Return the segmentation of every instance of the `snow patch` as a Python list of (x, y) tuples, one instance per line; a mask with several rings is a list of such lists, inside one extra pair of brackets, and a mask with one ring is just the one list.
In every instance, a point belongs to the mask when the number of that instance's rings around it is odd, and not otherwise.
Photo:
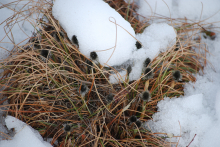
[(153, 16), (158, 16), (166, 18), (186, 18), (193, 21), (193, 22), (206, 20), (204, 21), (208, 22), (212, 22), (210, 23), (217, 22), (217, 20), (219, 25), (220, 21), (219, 23), (220, 13), (220, 7), (219, 9), (220, 1), (218, 0), (140, 0), (139, 3), (139, 8), (137, 12), (148, 19)]
[[(142, 48), (133, 51), (132, 56), (129, 58), (131, 59), (133, 64), (131, 64), (132, 68), (132, 70), (130, 74), (129, 75), (129, 81), (137, 80), (140, 78), (144, 68), (143, 65), (144, 61), (149, 57), (152, 61), (160, 52), (164, 52), (167, 50), (171, 49), (172, 46), (175, 45), (176, 41), (176, 33), (175, 29), (171, 26), (165, 23), (154, 23), (147, 27), (142, 34), (137, 34), (136, 37), (141, 43), (143, 45)], [(110, 77), (110, 82), (113, 83), (117, 83), (119, 82), (118, 78), (122, 81), (123, 81), (127, 78), (125, 68), (125, 70), (118, 73), (122, 76), (118, 76), (118, 74), (112, 74)]]
[(13, 128), (15, 129), (15, 133), (16, 133), (12, 139), (13, 140), (4, 140), (0, 141), (0, 146), (3, 147), (10, 147), (14, 146), (19, 147), (53, 147), (47, 142), (43, 141), (43, 140), (39, 133), (28, 125), (21, 121), (16, 118), (15, 118), (11, 116), (7, 116), (5, 120), (6, 124), (6, 125), (9, 130)]
[[(172, 133), (176, 136), (181, 136), (180, 139), (179, 145), (182, 146), (187, 146), (196, 134), (198, 134), (197, 135), (194, 140), (191, 144), (191, 146), (195, 146), (199, 144), (204, 138), (204, 133), (206, 133), (209, 129), (209, 128), (213, 121), (212, 117), (211, 117), (206, 109), (202, 103), (203, 99), (204, 99), (202, 94), (195, 94), (197, 95), (192, 95), (188, 97), (176, 98), (166, 98), (158, 103), (158, 110), (159, 112), (153, 115), (153, 121), (148, 121), (145, 125), (147, 129), (150, 125), (150, 129), (154, 132), (159, 132)], [(179, 138), (172, 138), (172, 141), (176, 141), (177, 142)]]

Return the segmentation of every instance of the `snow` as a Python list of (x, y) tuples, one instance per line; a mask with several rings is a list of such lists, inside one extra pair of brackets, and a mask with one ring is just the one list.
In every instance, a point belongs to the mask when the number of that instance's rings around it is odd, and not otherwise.
[[(133, 69), (129, 75), (129, 81), (137, 80), (140, 78), (144, 68), (143, 65), (144, 61), (149, 57), (152, 61), (160, 52), (164, 52), (172, 47), (176, 42), (176, 33), (173, 27), (165, 23), (154, 23), (147, 27), (142, 34), (137, 34), (136, 37), (141, 43), (143, 45), (142, 48), (137, 50), (133, 51), (132, 56), (129, 58), (131, 59), (133, 64), (131, 64), (132, 68)], [(110, 77), (110, 82), (112, 83), (116, 83), (120, 82), (125, 81), (127, 72), (125, 70), (120, 72), (119, 71), (120, 76), (117, 74), (112, 74)]]
[(218, 91), (216, 95), (215, 104), (216, 116), (219, 120), (220, 122), (220, 88), (218, 88), (217, 91)]
[(12, 146), (21, 147), (53, 147), (47, 142), (43, 141), (43, 140), (38, 131), (35, 130), (23, 122), (18, 119), (15, 118), (11, 116), (7, 116), (5, 119), (6, 125), (9, 130), (13, 128), (14, 128), (16, 133), (12, 139), (13, 140), (4, 140), (0, 141), (0, 146), (3, 147), (14, 147)]
[[(178, 146), (182, 147), (187, 146), (191, 142), (190, 146), (197, 147), (203, 147), (211, 146), (215, 147), (220, 146), (220, 141), (218, 138), (220, 134), (220, 73), (219, 60), (220, 52), (219, 48), (220, 44), (220, 36), (216, 31), (217, 35), (215, 40), (206, 39), (202, 38), (202, 42), (205, 42), (208, 47), (209, 54), (207, 55), (207, 59), (210, 63), (204, 68), (204, 74), (197, 74), (196, 77), (197, 81), (194, 83), (187, 83), (184, 87), (184, 96), (177, 98), (166, 98), (158, 103), (158, 112), (153, 115), (153, 120), (146, 122), (145, 127), (153, 132), (173, 133), (176, 136), (181, 136)], [(220, 14), (219, 9), (220, 1), (216, 0), (197, 0), (193, 1), (185, 0), (164, 0), (165, 4), (162, 0), (149, 1), (151, 0), (146, 0), (144, 1), (138, 1), (140, 7), (138, 13), (147, 19), (151, 16), (159, 16), (170, 17), (170, 13), (172, 18), (185, 18), (190, 19), (194, 22), (199, 21), (204, 21), (210, 23), (216, 23), (213, 25), (220, 26), (216, 22), (220, 23)], [(175, 137), (170, 140), (178, 143), (179, 137)], [(166, 4), (168, 5), (169, 9), (167, 8)]]
[(194, 22), (199, 21), (204, 21), (208, 22), (213, 23), (218, 21), (220, 17), (220, 9), (219, 4), (220, 6), (220, 1), (218, 0), (134, 0), (139, 2), (140, 7), (137, 12), (148, 19), (153, 16), (158, 16), (166, 18), (186, 18)]
[[(16, 48), (17, 44), (19, 46), (26, 44), (37, 28), (36, 25), (36, 18), (41, 18), (43, 14), (36, 13), (32, 13), (36, 9), (32, 9), (34, 6), (36, 1), (26, 1), (4, 0), (0, 0), (0, 7), (7, 5), (7, 7), (1, 8), (0, 11), (0, 60), (3, 60), (9, 56), (11, 51)], [(5, 113), (4, 114), (5, 107), (0, 107), (0, 146), (3, 147), (41, 147), (52, 147), (49, 143), (43, 141), (43, 140), (39, 133), (21, 121), (13, 117), (9, 116), (5, 119), (4, 117)], [(11, 138), (13, 140), (5, 140), (4, 133), (12, 136), (13, 132), (9, 129), (15, 128), (15, 136)], [(2, 104), (7, 106), (7, 100)], [(14, 16), (13, 20), (17, 19), (15, 22), (10, 19)], [(18, 14), (16, 13), (22, 10), (22, 13)], [(33, 27), (34, 24), (36, 28)], [(6, 129), (5, 124), (7, 127)]]
[[(114, 66), (118, 65), (125, 64), (126, 68), (130, 65), (135, 69), (131, 71), (129, 78), (130, 81), (139, 79), (141, 75), (143, 66), (142, 66), (145, 59), (148, 57), (152, 59), (161, 51), (162, 52), (166, 51), (170, 44), (170, 47), (174, 45), (176, 41), (176, 34), (174, 28), (165, 23), (157, 24), (153, 24), (146, 28), (143, 34), (135, 35), (134, 31), (129, 23), (118, 13), (113, 9), (106, 3), (102, 1), (98, 0), (90, 1), (92, 0), (68, 0), (64, 2), (61, 0), (56, 0), (52, 9), (53, 15), (56, 18), (67, 33), (70, 40), (71, 40), (73, 35), (77, 36), (79, 51), (90, 59), (90, 53), (94, 51), (98, 54), (98, 61), (101, 65), (106, 66)], [(113, 72), (109, 79), (112, 84), (113, 83), (123, 82), (126, 78), (126, 69), (119, 71), (119, 74)], [(136, 41), (133, 37), (135, 37), (142, 43), (143, 47), (140, 49), (136, 49), (135, 45)], [(117, 39), (117, 44), (116, 48), (113, 48), (116, 42), (115, 39)], [(113, 22), (118, 24), (117, 28)], [(89, 11), (92, 9), (94, 11)]]
[[(0, 9), (0, 13), (5, 15), (0, 15), (0, 42), (0, 60), (7, 58), (12, 50), (17, 45), (22, 45), (26, 44), (28, 40), (27, 38), (31, 37), (35, 29), (32, 24), (36, 24), (36, 20), (39, 16), (39, 14), (33, 13), (33, 14), (29, 16), (31, 7), (33, 6), (34, 2), (26, 1), (5, 0), (1, 0), (0, 5), (1, 6), (5, 4), (12, 3), (6, 7)], [(6, 21), (5, 21), (9, 17), (14, 19), (12, 20), (18, 19), (15, 21), (11, 21), (11, 18)], [(18, 11), (23, 11), (23, 13), (16, 15)], [(15, 18), (12, 17), (16, 14)]]
[[(67, 33), (69, 39), (72, 40), (72, 36), (75, 35), (79, 43), (79, 51), (87, 57), (90, 58), (90, 53), (94, 51), (98, 54), (98, 61), (101, 65), (108, 66), (119, 65), (123, 63), (129, 59), (135, 47), (136, 40), (132, 37), (136, 35), (135, 33), (129, 22), (128, 22), (118, 13), (106, 3), (100, 0), (65, 0), (65, 2), (62, 0), (56, 0), (53, 7), (52, 12), (54, 17), (56, 18)], [(114, 47), (116, 43), (116, 49)]]
[[(210, 64), (205, 67), (203, 75), (196, 75), (197, 82), (193, 83), (191, 82), (185, 85), (184, 92), (185, 96), (181, 98), (173, 99), (166, 98), (158, 103), (159, 112), (153, 115), (153, 121), (146, 122), (146, 128), (149, 125), (153, 132), (172, 132), (176, 136), (180, 136), (180, 127), (181, 125), (181, 136), (179, 146), (185, 146), (189, 144), (195, 134), (197, 134), (194, 140), (191, 144), (191, 146), (197, 146), (201, 147), (214, 146), (212, 147), (220, 146), (220, 140), (216, 138), (220, 135), (220, 93), (220, 69), (218, 61), (219, 60), (220, 52), (219, 48), (220, 44), (220, 35), (218, 34), (215, 41), (203, 38), (203, 40), (207, 45), (210, 53), (207, 57), (207, 61), (208, 59), (214, 67), (214, 70)], [(178, 139), (174, 139), (174, 141), (178, 141)], [(180, 122), (180, 126), (179, 125), (178, 121)]]
[(159, 52), (165, 52), (167, 49), (168, 48), (173, 46), (176, 42), (176, 33), (173, 27), (165, 23), (154, 23), (147, 27), (142, 34), (137, 34), (137, 39), (141, 41), (144, 46), (145, 50), (151, 50), (152, 53), (145, 53), (149, 55), (151, 59), (155, 57), (158, 53)]
[[(114, 9), (110, 8), (107, 4), (100, 0), (76, 0), (72, 1), (68, 0), (65, 1), (58, 0), (54, 1), (53, 14), (59, 21), (62, 26), (66, 31), (71, 41), (73, 35), (76, 35), (79, 42), (79, 48), (80, 52), (90, 58), (90, 52), (97, 51), (98, 57), (98, 61), (105, 66), (117, 66), (124, 65), (124, 69), (117, 73), (118, 78), (115, 78), (116, 74), (113, 73), (110, 77), (110, 82), (117, 83), (119, 79), (122, 81), (126, 79), (126, 67), (132, 65), (132, 70), (129, 76), (130, 81), (140, 78), (142, 72), (144, 60), (148, 57), (152, 59), (161, 51), (163, 52), (173, 46), (176, 38), (176, 33), (172, 27), (164, 23), (154, 23), (145, 29), (142, 34), (135, 34), (130, 24), (121, 17)], [(205, 147), (210, 146), (215, 147), (220, 146), (220, 141), (219, 139), (220, 133), (220, 71), (219, 60), (220, 52), (219, 48), (220, 44), (220, 34), (217, 33), (216, 40), (202, 39), (206, 44), (210, 53), (207, 57), (211, 64), (207, 65), (204, 70), (204, 74), (197, 74), (195, 83), (190, 82), (184, 86), (184, 96), (177, 98), (166, 98), (158, 103), (158, 113), (153, 114), (153, 120), (146, 122), (145, 127), (153, 132), (173, 133), (176, 136), (182, 137), (174, 137), (170, 141), (176, 141), (180, 138), (178, 147), (187, 146), (192, 140), (191, 147)], [(164, 0), (166, 4), (161, 0), (134, 0), (140, 7), (137, 12), (149, 19), (152, 15), (176, 18), (185, 18), (190, 19), (194, 22), (206, 19), (205, 22), (220, 22), (220, 17), (219, 8), (220, 0)], [(15, 136), (10, 140), (4, 140), (0, 141), (0, 147), (15, 146), (36, 146), (38, 147), (51, 146), (50, 144), (43, 141), (38, 132), (18, 119), (8, 116), (5, 120), (8, 129), (15, 128)], [(24, 44), (28, 41), (22, 41), (33, 35), (33, 27), (29, 22), (36, 23), (30, 18), (35, 16), (31, 16), (24, 21), (14, 25), (12, 30), (14, 43), (20, 45)], [(5, 34), (4, 27), (8, 31), (6, 22), (0, 25), (0, 59), (6, 58), (14, 46)], [(5, 15), (0, 15), (0, 22), (2, 22), (14, 13), (15, 12), (7, 8), (1, 8), (0, 13)], [(135, 45), (136, 41), (133, 36), (142, 43), (143, 47), (137, 50)], [(27, 10), (28, 6), (23, 8), (22, 5), (13, 5), (12, 7), (19, 11), (22, 8)], [(1, 118), (0, 125), (0, 131), (5, 132), (4, 123)], [(11, 2), (14, 0), (1, 0), (1, 3)], [(114, 52), (115, 42), (117, 35), (117, 45)], [(117, 34), (115, 22), (117, 23)], [(4, 117), (0, 114), (2, 119)], [(23, 1), (23, 4), (27, 1)]]
[[(194, 140), (191, 144), (191, 146), (196, 146), (196, 145), (201, 143), (202, 141), (206, 139), (204, 134), (208, 131), (214, 120), (210, 115), (209, 111), (207, 111), (205, 106), (202, 103), (204, 99), (204, 98), (203, 94), (195, 94), (197, 95), (192, 95), (187, 97), (177, 98), (166, 98), (158, 103), (158, 110), (159, 112), (154, 115), (153, 116), (153, 121), (149, 121), (146, 125), (147, 129), (149, 124), (151, 130), (157, 132), (161, 132), (172, 133), (176, 136), (180, 136), (179, 146), (187, 146), (193, 138), (196, 133), (197, 135)], [(173, 138), (172, 142), (173, 141), (177, 142), (179, 138)]]
[[(185, 95), (184, 97), (176, 98), (166, 98), (158, 103), (158, 110), (159, 112), (153, 115), (153, 121), (146, 122), (146, 129), (150, 127), (153, 132), (157, 132), (174, 133), (175, 136), (181, 136), (179, 144), (180, 147), (188, 145), (193, 138), (195, 134), (197, 134), (190, 146), (194, 146), (203, 147), (211, 146), (216, 147), (220, 145), (220, 140), (216, 138), (220, 135), (220, 78), (220, 68), (218, 64), (218, 60), (220, 53), (218, 48), (220, 44), (220, 35), (218, 34), (215, 41), (204, 39), (202, 40), (208, 45), (210, 53), (206, 58), (211, 62), (214, 67), (214, 70), (210, 64), (204, 68), (204, 75), (196, 75), (197, 81), (194, 83), (191, 82), (185, 85), (184, 93)], [(179, 138), (173, 138), (172, 141), (178, 141)]]
[[(8, 131), (6, 127), (5, 126), (5, 120), (4, 119), (5, 111), (2, 111), (7, 109), (7, 107), (0, 107), (0, 140), (4, 139), (5, 138), (3, 134), (5, 133), (6, 135), (8, 132)], [(2, 102), (4, 103), (1, 105), (7, 105), (8, 104), (7, 101), (5, 101), (4, 100), (6, 99), (2, 99), (0, 100), (5, 102)]]

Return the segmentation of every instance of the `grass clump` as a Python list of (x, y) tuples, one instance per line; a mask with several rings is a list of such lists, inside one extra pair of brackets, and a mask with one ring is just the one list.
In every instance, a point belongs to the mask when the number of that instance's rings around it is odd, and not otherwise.
[[(144, 74), (139, 80), (130, 82), (124, 82), (124, 84), (110, 84), (107, 79), (111, 73), (99, 65), (94, 64), (91, 60), (96, 60), (97, 54), (94, 52), (90, 53), (91, 59), (87, 58), (78, 51), (79, 43), (76, 36), (73, 36), (71, 40), (68, 39), (66, 33), (52, 15), (51, 8), (45, 11), (41, 10), (48, 21), (38, 20), (42, 26), (39, 32), (34, 38), (30, 38), (30, 42), (26, 45), (17, 47), (10, 57), (1, 62), (1, 67), (4, 71), (0, 81), (1, 88), (5, 87), (1, 94), (0, 100), (7, 97), (8, 107), (7, 113), (27, 123), (40, 132), (44, 138), (53, 138), (51, 145), (58, 140), (58, 146), (104, 146), (108, 147), (113, 146), (168, 146), (171, 144), (144, 127), (144, 122), (152, 118), (152, 116), (157, 110), (156, 106), (158, 101), (162, 100), (164, 96), (173, 97), (183, 95), (183, 86), (187, 82), (196, 80), (194, 74), (203, 69), (206, 64), (206, 50), (198, 38), (200, 37), (198, 33), (194, 33), (190, 37), (187, 32), (198, 32), (200, 28), (193, 24), (179, 23), (174, 26), (176, 28), (178, 36), (178, 50), (174, 47), (167, 50), (167, 52), (159, 54), (152, 62), (149, 58), (144, 61)], [(117, 10), (126, 19), (130, 22), (136, 33), (141, 33), (149, 24), (138, 21), (135, 16), (136, 12), (134, 3), (128, 5), (122, 0), (109, 0), (109, 5)], [(180, 71), (182, 81), (177, 80), (173, 85), (173, 71)], [(129, 67), (127, 71), (128, 76), (130, 71), (136, 69)], [(144, 78), (150, 73), (151, 77)], [(195, 48), (202, 52), (195, 52)], [(141, 101), (141, 98), (146, 99), (146, 101)], [(132, 126), (129, 122), (135, 122)], [(139, 49), (141, 46), (137, 44)], [(191, 38), (197, 38), (196, 40)]]

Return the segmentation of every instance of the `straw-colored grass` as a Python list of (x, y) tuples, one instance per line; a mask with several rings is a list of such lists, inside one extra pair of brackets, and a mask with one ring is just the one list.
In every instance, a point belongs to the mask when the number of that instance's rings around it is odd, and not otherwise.
[[(65, 32), (56, 20), (52, 17), (51, 8), (47, 10), (41, 10), (44, 14), (48, 21), (38, 20), (43, 25), (38, 34), (32, 37), (26, 45), (22, 46), (16, 46), (10, 57), (1, 62), (1, 68), (4, 69), (3, 76), (0, 80), (1, 87), (5, 87), (1, 94), (1, 99), (7, 96), (8, 105), (7, 114), (14, 116), (30, 125), (40, 133), (45, 138), (53, 138), (51, 145), (58, 141), (58, 146), (104, 146), (108, 147), (113, 146), (170, 146), (170, 142), (146, 129), (143, 124), (148, 121), (157, 110), (157, 102), (161, 100), (165, 97), (178, 97), (184, 94), (183, 87), (185, 83), (196, 80), (194, 75), (203, 69), (206, 64), (206, 46), (200, 42), (200, 35), (201, 27), (196, 24), (190, 23), (186, 23), (181, 20), (172, 20), (172, 25), (176, 28), (178, 36), (177, 41), (179, 45), (177, 49), (175, 46), (160, 54), (151, 63), (154, 73), (153, 79), (145, 80), (141, 78), (137, 81), (127, 82), (112, 85), (107, 81), (111, 70), (106, 70), (99, 65), (91, 64), (91, 60), (83, 56), (67, 37)], [(117, 10), (123, 17), (129, 21), (137, 33), (142, 32), (149, 24), (138, 21), (134, 15), (136, 6), (133, 3), (128, 6), (123, 0), (108, 0), (109, 5)], [(143, 91), (148, 89), (151, 94), (152, 100), (146, 103), (141, 100), (140, 95)], [(172, 76), (173, 70), (180, 70), (182, 77), (182, 82), (174, 82)], [(128, 121), (133, 114), (142, 121), (142, 126), (138, 128), (136, 124)], [(82, 85), (88, 87), (88, 93), (85, 95), (81, 93)], [(109, 103), (106, 99), (109, 94), (115, 95), (113, 101)], [(65, 124), (71, 125), (71, 130), (68, 132), (63, 131)], [(50, 53), (46, 59), (43, 55), (42, 50), (46, 50)], [(200, 51), (195, 52), (195, 48)], [(41, 1), (42, 6), (44, 1)], [(155, 17), (153, 19), (159, 19)]]

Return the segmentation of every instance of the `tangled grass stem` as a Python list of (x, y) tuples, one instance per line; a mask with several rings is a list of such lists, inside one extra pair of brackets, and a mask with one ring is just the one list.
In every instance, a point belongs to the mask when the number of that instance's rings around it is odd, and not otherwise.
[[(0, 101), (8, 101), (7, 109), (7, 113), (20, 119), (39, 131), (44, 138), (53, 138), (52, 144), (57, 141), (59, 146), (65, 146), (69, 145), (76, 146), (158, 146), (168, 146), (171, 144), (144, 127), (138, 128), (130, 125), (128, 121), (131, 116), (137, 117), (141, 122), (145, 122), (152, 118), (152, 115), (157, 112), (157, 102), (166, 97), (178, 97), (184, 94), (183, 87), (186, 82), (195, 81), (194, 74), (203, 69), (207, 62), (205, 57), (207, 53), (206, 47), (200, 40), (199, 28), (194, 24), (186, 23), (179, 20), (173, 20), (178, 36), (178, 51), (175, 46), (168, 49), (165, 53), (161, 53), (151, 61), (146, 61), (146, 69), (150, 64), (154, 77), (144, 81), (142, 76), (139, 80), (129, 82), (129, 70), (128, 68), (127, 79), (123, 84), (111, 84), (108, 78), (111, 73), (112, 67), (108, 71), (101, 66), (94, 63), (89, 59), (80, 53), (76, 45), (67, 37), (66, 33), (59, 24), (53, 17), (51, 13), (51, 8), (47, 10), (39, 10), (37, 6), (33, 10), (42, 13), (49, 21), (37, 20), (42, 26), (36, 37), (41, 38), (36, 47), (36, 43), (30, 40), (26, 45), (20, 46), (15, 45), (16, 49), (12, 53), (10, 57), (1, 62), (0, 68), (4, 70), (3, 75), (0, 80), (0, 84), (2, 89), (0, 97)], [(126, 19), (130, 22), (136, 33), (141, 33), (149, 24), (145, 22), (141, 22), (137, 20), (134, 14), (137, 14), (134, 3), (128, 5), (122, 0), (107, 0), (108, 4), (115, 9)], [(151, 94), (151, 101), (143, 104), (140, 98), (140, 94), (147, 89)], [(172, 87), (172, 73), (177, 70), (181, 72), (182, 82), (176, 82)], [(73, 127), (67, 136), (63, 131), (63, 124), (71, 123)], [(37, 47), (51, 51), (51, 56), (43, 59), (41, 55), (41, 50)], [(88, 85), (88, 93), (82, 96), (80, 88), (82, 84)], [(113, 95), (110, 103), (106, 99), (109, 94)], [(40, 0), (40, 4), (44, 9), (45, 0)], [(59, 40), (53, 32), (63, 32), (63, 34), (58, 33)], [(160, 21), (161, 18), (151, 17)], [(77, 44), (76, 37), (73, 41)], [(196, 48), (200, 52), (195, 52)], [(205, 24), (200, 25), (205, 27)]]

